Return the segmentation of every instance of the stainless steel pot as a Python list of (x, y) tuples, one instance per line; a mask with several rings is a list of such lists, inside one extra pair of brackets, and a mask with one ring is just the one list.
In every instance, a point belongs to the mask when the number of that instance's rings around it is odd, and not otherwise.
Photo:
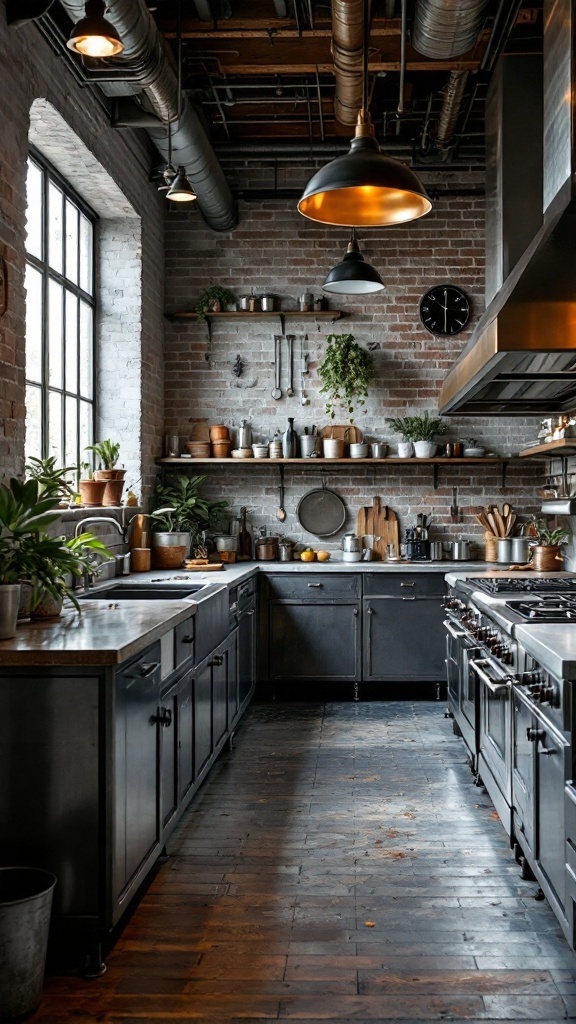
[(343, 537), (342, 544), (342, 550), (345, 552), (351, 552), (362, 553), (362, 543), (360, 538), (356, 535), (352, 533), (348, 533)]
[(265, 538), (260, 538), (255, 541), (255, 559), (259, 561), (278, 560), (278, 537), (263, 537)]
[(276, 296), (271, 294), (261, 295), (261, 307), (262, 311), (274, 311), (276, 308)]
[(442, 542), (438, 541), (431, 541), (430, 544), (430, 559), (433, 561), (438, 561), (442, 560), (443, 556), (443, 547)]
[(458, 561), (460, 560), (465, 561), (471, 559), (471, 546), (469, 541), (465, 540), (452, 541), (450, 547), (450, 556), (452, 560)]
[(279, 555), (279, 560), (282, 562), (288, 562), (293, 560), (294, 543), (286, 539), (282, 539), (279, 543), (278, 547)]
[(250, 308), (250, 299), (253, 297), (249, 295), (244, 295), (239, 297), (239, 306), (240, 310), (248, 311)]

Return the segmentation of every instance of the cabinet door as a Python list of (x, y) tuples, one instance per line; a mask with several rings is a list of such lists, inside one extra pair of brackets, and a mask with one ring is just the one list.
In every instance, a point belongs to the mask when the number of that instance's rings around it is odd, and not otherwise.
[(179, 766), (179, 795), (180, 801), (185, 797), (194, 780), (193, 731), (193, 673), (188, 671), (180, 681), (178, 688), (178, 714), (177, 719)]
[(115, 802), (117, 843), (115, 860), (116, 876), (115, 893), (117, 898), (160, 840), (158, 785), (158, 719), (160, 668), (160, 647), (158, 643), (142, 657), (118, 673), (116, 680), (116, 796)]
[(237, 714), (239, 705), (239, 660), (238, 655), (239, 633), (239, 629), (235, 629), (231, 634), (229, 640), (228, 667), (228, 689), (227, 693), (228, 701), (228, 728), (231, 727)]
[(442, 600), (438, 597), (373, 597), (364, 599), (364, 652), (363, 681), (395, 680), (444, 682), (446, 673)]
[(241, 707), (250, 695), (255, 685), (255, 657), (256, 611), (254, 599), (250, 606), (240, 615), (238, 631), (238, 706)]
[(218, 746), (227, 729), (228, 695), (228, 673), (230, 641), (225, 648), (212, 658), (209, 663), (212, 668), (212, 715), (213, 743), (214, 749)]
[(194, 773), (196, 779), (210, 757), (212, 749), (212, 668), (207, 662), (195, 672), (194, 683)]
[(179, 719), (179, 693), (178, 684), (176, 683), (161, 697), (158, 715), (160, 750), (160, 812), (161, 824), (164, 829), (178, 809), (179, 799), (178, 774), (178, 737), (180, 724)]
[(272, 680), (291, 679), (316, 679), (354, 681), (358, 678), (359, 660), (359, 609), (357, 604), (337, 604), (276, 602), (272, 601), (269, 608), (269, 675)]
[(537, 761), (537, 859), (557, 900), (562, 908), (566, 906), (565, 841), (565, 815), (564, 800), (565, 762), (566, 742), (542, 722), (538, 722), (537, 726), (542, 733), (541, 738), (534, 742), (535, 753)]

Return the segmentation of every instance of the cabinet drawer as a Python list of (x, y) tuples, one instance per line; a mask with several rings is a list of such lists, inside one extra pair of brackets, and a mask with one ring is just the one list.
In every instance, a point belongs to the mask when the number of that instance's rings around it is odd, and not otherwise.
[(254, 577), (239, 585), (237, 590), (238, 610), (240, 612), (244, 610), (250, 603), (256, 592), (256, 578)]
[(193, 655), (194, 651), (194, 616), (190, 617), (175, 627), (175, 636), (174, 640), (175, 648), (175, 664), (177, 668)]
[(332, 575), (315, 573), (313, 574), (303, 574), (268, 577), (269, 593), (272, 598), (303, 600), (312, 601), (317, 599), (322, 601), (331, 600), (343, 600), (354, 599), (359, 596), (360, 588), (359, 576), (355, 575)]
[(384, 573), (367, 573), (364, 578), (364, 596), (442, 596), (445, 592), (444, 573), (400, 573), (388, 574)]

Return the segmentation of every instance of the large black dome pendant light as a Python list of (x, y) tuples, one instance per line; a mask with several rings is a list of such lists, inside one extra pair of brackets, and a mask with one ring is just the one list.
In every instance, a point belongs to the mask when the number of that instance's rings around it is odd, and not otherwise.
[(310, 179), (298, 204), (298, 210), (303, 216), (322, 223), (341, 226), (372, 227), (394, 225), (414, 220), (428, 213), (432, 205), (424, 187), (416, 174), (402, 163), (381, 153), (368, 112), (368, 98), (369, 0), (364, 0), (363, 99), (362, 108), (359, 113), (354, 137), (347, 154), (335, 159), (323, 167)]
[[(188, 180), (185, 166), (179, 165), (173, 176), (166, 194), (167, 199), (176, 202), (190, 202), (196, 200), (197, 196), (189, 180)], [(181, 0), (178, 0), (177, 11), (177, 59), (178, 81), (178, 98), (177, 125), (180, 125), (182, 81), (182, 34), (181, 11)], [(168, 164), (164, 172), (165, 180), (168, 184), (168, 176), (173, 172), (172, 161), (171, 125), (170, 117), (168, 122), (169, 142), (169, 155)]]
[(353, 228), (347, 250), (343, 260), (330, 271), (322, 287), (323, 291), (333, 294), (366, 294), (378, 292), (384, 290), (385, 286), (378, 272), (366, 262), (360, 251)]

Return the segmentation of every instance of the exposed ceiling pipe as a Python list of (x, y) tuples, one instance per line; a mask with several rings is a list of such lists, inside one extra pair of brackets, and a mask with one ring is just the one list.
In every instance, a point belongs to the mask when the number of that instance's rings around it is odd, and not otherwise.
[(332, 0), (332, 49), (335, 77), (335, 91), (334, 108), (337, 121), (346, 125), (355, 125), (363, 98), (363, 56), (364, 34), (364, 0)]
[[(237, 208), (227, 181), (197, 114), (184, 95), (179, 99), (178, 79), (168, 45), (160, 34), (144, 0), (107, 0), (106, 17), (116, 27), (125, 47), (123, 55), (106, 64), (129, 70), (132, 66), (136, 71), (140, 87), (148, 103), (164, 124), (172, 123), (172, 157), (175, 164), (184, 166), (198, 198), (198, 205), (208, 225), (214, 230), (227, 232), (237, 225)], [(85, 5), (83, 0), (59, 0), (75, 24), (84, 15)], [(168, 133), (163, 129), (147, 129), (162, 157), (168, 158)]]
[(457, 122), (460, 111), (468, 77), (468, 71), (451, 71), (448, 83), (444, 90), (443, 103), (438, 122), (436, 141), (437, 146), (444, 148), (450, 144), (454, 136)]
[(412, 34), (412, 46), (420, 53), (434, 59), (448, 59), (465, 53), (474, 46), (480, 32), (489, 0), (416, 0)]

